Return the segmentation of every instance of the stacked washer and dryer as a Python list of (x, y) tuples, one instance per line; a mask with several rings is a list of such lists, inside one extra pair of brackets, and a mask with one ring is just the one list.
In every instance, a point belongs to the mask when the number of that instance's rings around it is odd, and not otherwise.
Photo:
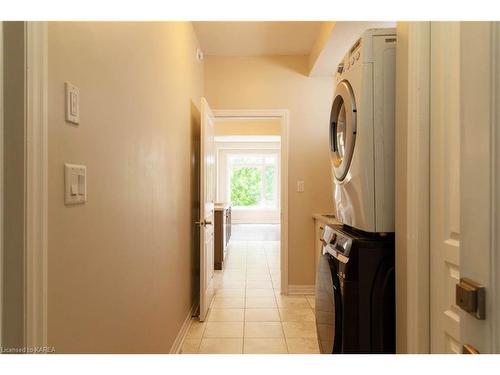
[(325, 227), (323, 235), (323, 254), (320, 258), (316, 283), (316, 322), (319, 345), (322, 353), (395, 353), (395, 277), (394, 254), (394, 172), (395, 80), (396, 29), (368, 29), (350, 49), (338, 66), (334, 99), (331, 111), (330, 130), (330, 153), (333, 182), (333, 196), (336, 208), (336, 218), (342, 225)]

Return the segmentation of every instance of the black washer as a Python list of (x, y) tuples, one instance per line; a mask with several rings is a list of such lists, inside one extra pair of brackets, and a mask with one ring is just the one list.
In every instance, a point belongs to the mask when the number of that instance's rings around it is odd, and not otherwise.
[(333, 242), (324, 248), (324, 253), (320, 258), (316, 283), (316, 300), (315, 304), (316, 322), (319, 345), (322, 353), (395, 353), (395, 277), (394, 254), (394, 234), (376, 234), (364, 232), (345, 226), (330, 226), (335, 233)]

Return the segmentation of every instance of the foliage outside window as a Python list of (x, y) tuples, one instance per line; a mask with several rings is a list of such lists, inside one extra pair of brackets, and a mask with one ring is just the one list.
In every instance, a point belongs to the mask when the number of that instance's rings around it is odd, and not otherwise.
[(228, 157), (230, 176), (230, 190), (231, 204), (236, 207), (276, 208), (277, 196), (277, 180), (276, 169), (277, 157), (273, 154), (253, 154), (245, 155), (235, 154)]

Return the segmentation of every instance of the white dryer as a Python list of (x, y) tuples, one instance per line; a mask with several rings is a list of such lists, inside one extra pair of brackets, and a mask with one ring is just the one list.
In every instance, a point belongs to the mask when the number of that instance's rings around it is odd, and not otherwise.
[(369, 232), (394, 232), (394, 212), (395, 190), (394, 169), (395, 86), (396, 30), (391, 28), (367, 30), (348, 52), (338, 67), (336, 78), (336, 86), (330, 121), (330, 155), (332, 168), (334, 195), (337, 219), (343, 223), (358, 229)]

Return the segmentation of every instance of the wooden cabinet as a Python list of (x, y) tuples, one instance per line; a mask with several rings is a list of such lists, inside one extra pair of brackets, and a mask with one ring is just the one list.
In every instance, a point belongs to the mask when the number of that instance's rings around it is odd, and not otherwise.
[(215, 205), (215, 215), (214, 252), (214, 270), (222, 270), (227, 253), (228, 245), (231, 235), (231, 206)]
[(225, 211), (225, 240), (224, 242), (227, 247), (227, 245), (231, 236), (231, 207), (229, 206)]

